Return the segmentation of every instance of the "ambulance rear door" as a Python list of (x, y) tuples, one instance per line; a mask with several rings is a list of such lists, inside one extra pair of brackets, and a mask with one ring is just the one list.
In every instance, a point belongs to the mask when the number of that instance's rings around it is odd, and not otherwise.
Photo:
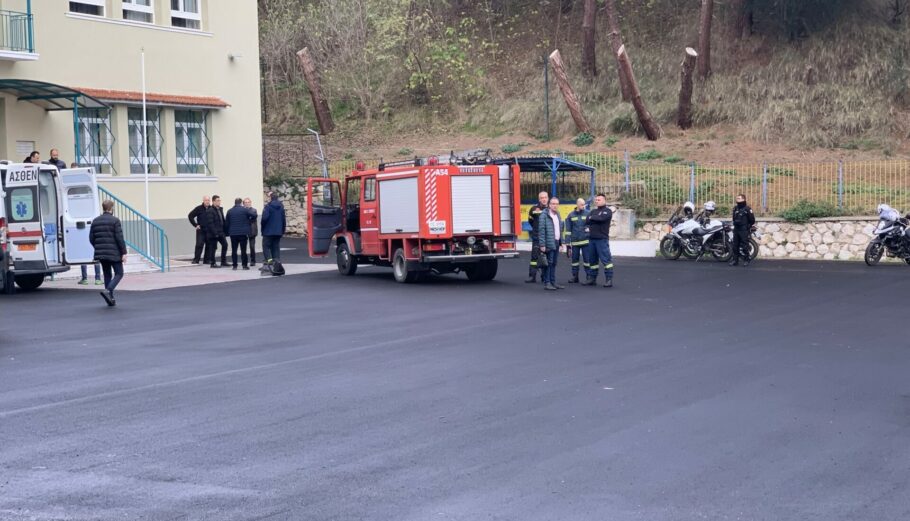
[(9, 248), (7, 252), (10, 257), (10, 264), (16, 272), (43, 272), (47, 270), (47, 262), (43, 243), (44, 233), (42, 228), (41, 213), (39, 205), (38, 186), (39, 164), (8, 164), (4, 174), (4, 188), (5, 196), (3, 202), (7, 219), (7, 236), (9, 240)]
[(100, 199), (94, 168), (78, 168), (62, 170), (59, 175), (62, 193), (62, 202), (63, 210), (62, 215), (64, 263), (69, 265), (93, 263), (94, 258), (94, 251), (89, 239), (91, 222), (100, 215)]

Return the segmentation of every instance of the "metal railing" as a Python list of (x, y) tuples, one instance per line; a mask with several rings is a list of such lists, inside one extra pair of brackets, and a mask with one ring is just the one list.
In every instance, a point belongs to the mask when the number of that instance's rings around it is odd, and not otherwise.
[(33, 34), (33, 18), (31, 14), (5, 10), (0, 10), (0, 49), (17, 52), (25, 52), (34, 53)]
[(163, 272), (169, 271), (170, 267), (169, 256), (169, 243), (167, 235), (160, 226), (140, 213), (105, 189), (99, 186), (99, 191), (103, 198), (113, 201), (114, 205), (113, 213), (121, 220), (125, 241), (130, 248), (156, 266)]

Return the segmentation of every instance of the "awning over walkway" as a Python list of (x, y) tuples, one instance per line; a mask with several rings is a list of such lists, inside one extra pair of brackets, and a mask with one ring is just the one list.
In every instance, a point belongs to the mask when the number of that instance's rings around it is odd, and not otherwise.
[(47, 82), (19, 79), (0, 79), (0, 92), (16, 96), (17, 100), (30, 102), (49, 111), (84, 109), (109, 108), (107, 104), (92, 96), (82, 91), (68, 87)]
[[(218, 97), (208, 96), (196, 96), (156, 93), (150, 93), (145, 94), (147, 104), (158, 106), (168, 106), (194, 108), (221, 109), (228, 107), (228, 103)], [(87, 88), (79, 88), (78, 90), (100, 100), (112, 103), (142, 103), (142, 93), (138, 91), (128, 91)]]
[(501, 164), (518, 164), (522, 172), (532, 172), (551, 173), (553, 174), (567, 172), (596, 172), (594, 167), (580, 163), (561, 157), (519, 157), (517, 158), (506, 158), (494, 160), (494, 163)]

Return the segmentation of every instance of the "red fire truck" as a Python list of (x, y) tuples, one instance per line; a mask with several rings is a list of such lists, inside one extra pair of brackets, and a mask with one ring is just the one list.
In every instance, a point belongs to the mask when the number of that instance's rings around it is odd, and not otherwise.
[(431, 273), (440, 274), (464, 272), (471, 281), (487, 281), (495, 278), (499, 259), (518, 258), (516, 243), (521, 224), (519, 197), (519, 166), (508, 159), (488, 159), (474, 164), (454, 158), (444, 162), (433, 158), (382, 164), (378, 168), (366, 169), (362, 163), (342, 181), (326, 179), (310, 179), (307, 184), (308, 242), (310, 256), (326, 256), (334, 248), (339, 272), (344, 275), (354, 275), (360, 263), (391, 267), (397, 282), (416, 282)]

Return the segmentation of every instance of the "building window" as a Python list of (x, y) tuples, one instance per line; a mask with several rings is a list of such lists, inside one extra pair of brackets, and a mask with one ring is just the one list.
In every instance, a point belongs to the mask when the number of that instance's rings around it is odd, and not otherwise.
[(194, 29), (201, 29), (201, 0), (171, 0), (171, 22), (172, 26)]
[(154, 9), (152, 4), (152, 0), (122, 0), (123, 14), (123, 19), (133, 21), (148, 23), (153, 23), (154, 19)]
[(112, 154), (114, 139), (110, 123), (110, 109), (79, 109), (77, 119), (78, 132), (77, 155), (76, 162), (81, 166), (92, 166), (100, 173), (110, 174), (114, 172), (112, 160)]
[(206, 122), (208, 114), (206, 111), (188, 110), (176, 110), (175, 114), (175, 125), (177, 160), (177, 174), (211, 174), (207, 162), (207, 157), (209, 141), (206, 131)]
[(148, 172), (154, 174), (163, 174), (161, 162), (162, 139), (160, 131), (160, 109), (146, 109), (146, 130), (145, 137), (146, 147), (143, 151), (142, 143), (142, 132), (143, 112), (141, 108), (129, 107), (128, 112), (130, 174), (144, 174), (145, 164), (143, 160), (143, 152), (148, 165)]
[(105, 0), (78, 0), (78, 1), (69, 1), (69, 11), (73, 13), (85, 14), (99, 16), (104, 16), (104, 12)]

